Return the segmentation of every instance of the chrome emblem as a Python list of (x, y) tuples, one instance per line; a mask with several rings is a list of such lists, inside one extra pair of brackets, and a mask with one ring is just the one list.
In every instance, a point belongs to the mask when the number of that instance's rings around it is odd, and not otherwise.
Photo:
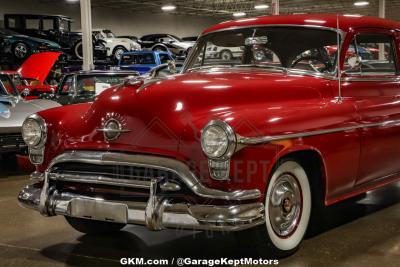
[(103, 124), (102, 128), (97, 129), (98, 132), (103, 132), (104, 137), (106, 141), (113, 141), (119, 138), (122, 132), (123, 133), (131, 132), (131, 130), (129, 129), (124, 129), (123, 125), (118, 119), (114, 118), (107, 118)]

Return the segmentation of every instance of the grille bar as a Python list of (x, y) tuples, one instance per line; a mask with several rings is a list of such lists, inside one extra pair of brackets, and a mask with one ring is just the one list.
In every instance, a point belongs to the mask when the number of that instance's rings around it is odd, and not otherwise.
[(83, 163), (67, 162), (69, 163), (61, 163), (54, 166), (49, 173), (49, 178), (52, 180), (90, 184), (117, 186), (144, 189), (150, 189), (150, 184), (152, 179), (163, 180), (161, 179), (174, 177), (175, 175), (166, 171), (149, 168), (117, 165), (102, 165)]
[(23, 139), (21, 134), (2, 134), (4, 135), (0, 135), (0, 152), (13, 152), (20, 151), (26, 148), (27, 147)]
[(59, 173), (50, 173), (49, 178), (53, 180), (68, 182), (73, 182), (91, 184), (108, 185), (115, 186), (128, 187), (144, 189), (150, 189), (150, 181), (146, 181), (127, 179), (117, 179), (104, 176), (100, 175), (95, 176), (91, 175), (86, 175), (66, 173), (65, 174)]

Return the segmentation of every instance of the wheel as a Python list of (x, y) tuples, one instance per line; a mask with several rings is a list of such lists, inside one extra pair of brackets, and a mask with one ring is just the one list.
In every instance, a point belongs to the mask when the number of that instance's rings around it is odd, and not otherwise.
[(15, 44), (13, 49), (13, 53), (16, 58), (21, 60), (26, 58), (28, 57), (30, 52), (29, 53), (29, 48), (27, 44), (20, 42), (19, 42)]
[(121, 46), (118, 46), (114, 48), (112, 55), (114, 60), (117, 62), (119, 61), (123, 53), (127, 52), (127, 49), (125, 47)]
[(82, 41), (81, 41), (77, 43), (76, 43), (73, 49), (73, 53), (75, 57), (79, 59), (83, 59), (83, 50)]
[(282, 257), (287, 256), (295, 252), (303, 239), (309, 224), (312, 202), (310, 185), (307, 173), (301, 165), (296, 161), (292, 159), (287, 159), (280, 162), (271, 175), (266, 191), (265, 204), (265, 224), (256, 227), (248, 230), (237, 232), (237, 236), (242, 243), (244, 238), (248, 244), (254, 244), (251, 249), (256, 249), (256, 252), (261, 255), (266, 255), (270, 253), (277, 257)]
[(157, 46), (152, 49), (154, 51), (163, 52), (167, 52), (167, 49), (165, 47), (161, 46)]
[(86, 219), (77, 218), (73, 217), (65, 216), (67, 222), (76, 230), (83, 233), (90, 234), (95, 234), (109, 232), (116, 232), (120, 231), (124, 226), (125, 228), (125, 224), (115, 223), (110, 222), (98, 221)]
[(233, 57), (232, 52), (228, 50), (224, 50), (220, 52), (220, 59), (224, 60), (228, 60), (227, 61), (232, 59)]

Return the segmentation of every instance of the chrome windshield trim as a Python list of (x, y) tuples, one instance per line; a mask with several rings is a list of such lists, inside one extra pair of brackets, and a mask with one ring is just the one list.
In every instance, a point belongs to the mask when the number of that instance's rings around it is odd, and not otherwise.
[(247, 146), (252, 145), (256, 145), (268, 143), (274, 141), (278, 141), (306, 137), (333, 133), (349, 131), (360, 129), (370, 128), (377, 127), (390, 127), (400, 125), (400, 120), (393, 120), (389, 121), (375, 123), (367, 123), (344, 127), (334, 128), (319, 130), (296, 133), (287, 134), (256, 137), (245, 137), (237, 134), (237, 138), (238, 144)]
[[(326, 30), (335, 32), (340, 35), (341, 39), (340, 47), (342, 48), (347, 33), (340, 29), (329, 27), (322, 26), (318, 25), (309, 25), (287, 24), (254, 24), (252, 25), (242, 26), (238, 26), (227, 28), (220, 29), (213, 31), (201, 34), (198, 38), (189, 56), (185, 61), (180, 72), (180, 73), (184, 73), (192, 69), (187, 68), (192, 61), (195, 55), (195, 50), (198, 49), (199, 40), (205, 36), (211, 34), (220, 32), (237, 30), (249, 28), (274, 27), (288, 27), (305, 28), (309, 28), (322, 30)], [(337, 69), (332, 74), (332, 76), (337, 76)]]
[[(101, 165), (120, 165), (141, 167), (157, 169), (173, 173), (177, 175), (187, 187), (193, 191), (197, 195), (201, 197), (207, 198), (229, 200), (251, 200), (258, 199), (262, 193), (257, 189), (229, 191), (223, 191), (206, 187), (201, 183), (199, 179), (189, 168), (186, 164), (177, 160), (165, 157), (131, 154), (113, 152), (91, 151), (70, 151), (55, 157), (50, 164), (46, 172), (51, 173), (53, 166), (60, 163), (69, 162), (74, 162)], [(44, 182), (48, 184), (49, 174)]]

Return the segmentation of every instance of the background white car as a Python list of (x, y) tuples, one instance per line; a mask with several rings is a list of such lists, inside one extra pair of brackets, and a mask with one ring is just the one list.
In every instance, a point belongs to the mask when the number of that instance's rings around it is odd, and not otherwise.
[(242, 47), (225, 47), (217, 46), (212, 44), (207, 47), (206, 52), (206, 58), (212, 58), (226, 60), (230, 60), (234, 58), (240, 58), (244, 52), (244, 48)]
[(106, 29), (93, 29), (92, 31), (97, 40), (103, 40), (107, 49), (107, 56), (112, 58), (113, 60), (118, 61), (123, 53), (129, 51), (141, 50), (141, 46), (136, 42), (131, 39), (127, 38), (120, 38), (115, 36), (110, 30)]

